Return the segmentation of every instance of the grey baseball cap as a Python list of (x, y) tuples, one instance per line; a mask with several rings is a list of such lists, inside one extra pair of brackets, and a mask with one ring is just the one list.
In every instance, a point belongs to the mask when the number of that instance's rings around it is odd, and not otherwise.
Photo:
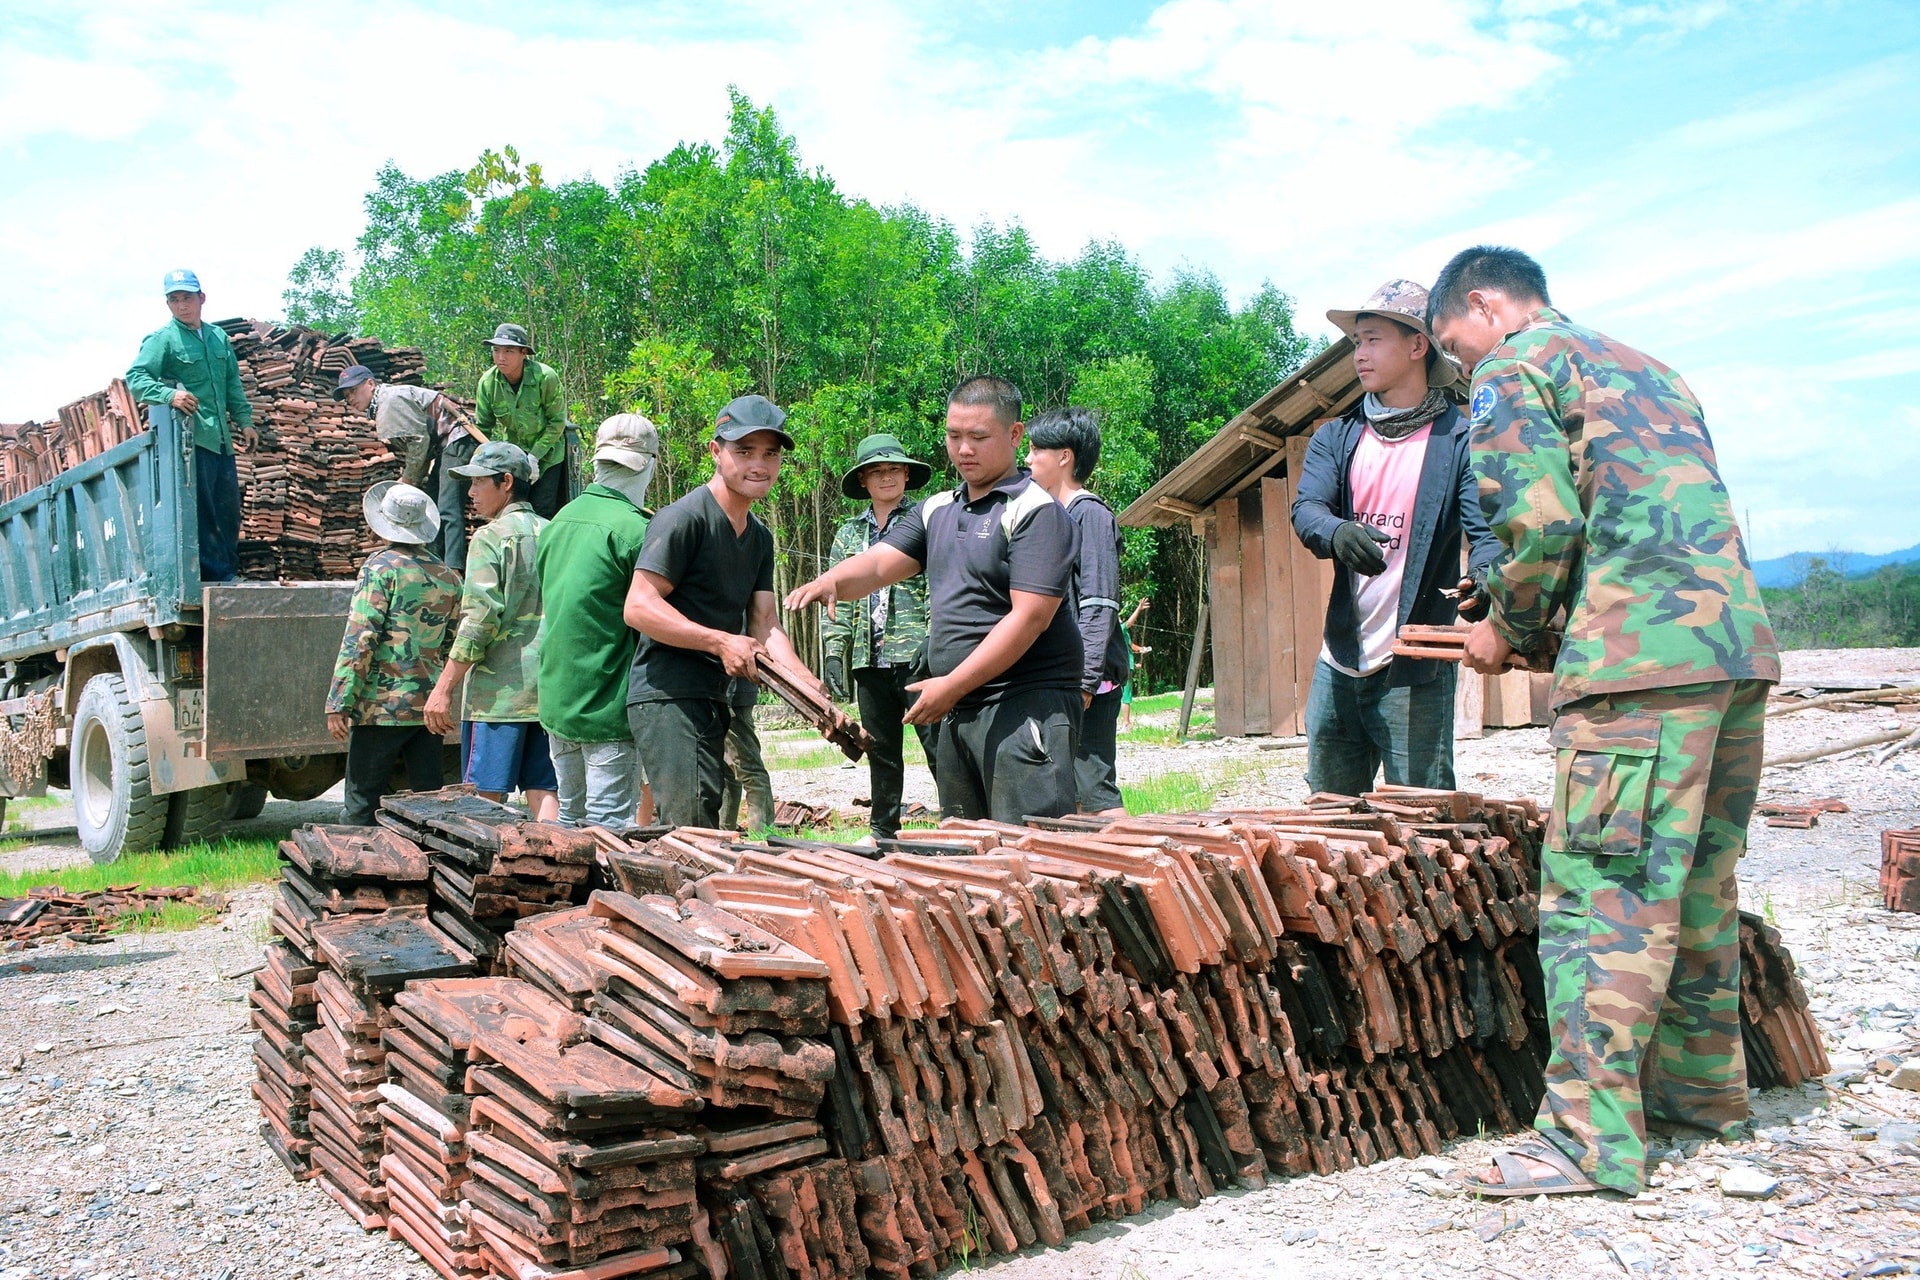
[(717, 414), (714, 439), (731, 442), (737, 441), (757, 432), (770, 431), (780, 439), (784, 449), (796, 448), (795, 440), (782, 429), (788, 415), (762, 395), (750, 394), (735, 398)]
[(606, 461), (637, 472), (645, 471), (657, 458), (659, 450), (659, 435), (656, 426), (646, 416), (636, 413), (623, 413), (607, 418), (596, 431), (593, 461)]

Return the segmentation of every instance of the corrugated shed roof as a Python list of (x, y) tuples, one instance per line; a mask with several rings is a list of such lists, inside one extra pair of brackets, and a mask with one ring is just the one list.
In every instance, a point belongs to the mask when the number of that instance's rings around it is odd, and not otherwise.
[(1119, 524), (1130, 527), (1162, 527), (1187, 522), (1222, 498), (1238, 491), (1270, 471), (1286, 437), (1309, 432), (1314, 423), (1344, 414), (1362, 395), (1353, 369), (1351, 341), (1343, 337), (1231, 420), (1221, 431), (1155, 484), (1119, 515)]

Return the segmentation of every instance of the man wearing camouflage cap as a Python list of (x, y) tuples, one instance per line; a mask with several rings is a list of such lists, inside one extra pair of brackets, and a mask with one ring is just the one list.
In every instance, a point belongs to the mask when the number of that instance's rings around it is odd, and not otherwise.
[(1645, 1189), (1647, 1121), (1730, 1136), (1748, 1120), (1748, 1100), (1740, 1019), (1736, 873), (1760, 778), (1768, 686), (1780, 677), (1776, 645), (1698, 402), (1678, 373), (1634, 349), (1575, 323), (1551, 306), (1541, 267), (1516, 249), (1476, 246), (1450, 260), (1433, 288), (1429, 316), (1438, 341), (1474, 372), (1468, 417), (1482, 504), (1506, 552), (1489, 577), (1490, 615), (1469, 633), (1465, 657), (1476, 670), (1496, 672), (1513, 652), (1552, 662), (1556, 793), (1542, 852), (1539, 945), (1553, 1046), (1535, 1136), (1469, 1185), (1488, 1196)]
[(469, 463), (453, 470), (470, 481), (469, 499), (486, 524), (475, 533), (469, 553), (458, 628), (449, 660), (425, 709), (428, 728), (443, 734), (454, 730), (454, 697), (461, 696), (464, 779), (488, 799), (503, 800), (518, 790), (525, 793), (529, 815), (536, 821), (552, 820), (557, 814), (556, 783), (546, 735), (539, 722), (539, 649), (543, 609), (536, 555), (538, 537), (547, 522), (535, 514), (526, 497), (538, 475), (534, 461), (518, 445), (492, 440), (477, 449)]
[(568, 496), (566, 457), (566, 407), (559, 374), (552, 367), (531, 358), (535, 350), (524, 326), (503, 322), (488, 341), (494, 365), (483, 373), (477, 386), (476, 422), (481, 433), (491, 440), (502, 440), (518, 445), (534, 459), (541, 474), (526, 498), (542, 519), (551, 519)]
[(1314, 556), (1335, 561), (1333, 585), (1304, 719), (1308, 741), (1308, 784), (1313, 791), (1357, 795), (1372, 789), (1381, 770), (1391, 785), (1452, 789), (1456, 669), (1452, 663), (1396, 657), (1391, 649), (1401, 625), (1451, 625), (1457, 605), (1447, 592), (1459, 583), (1463, 534), (1468, 547), (1470, 579), (1482, 580), (1500, 548), (1479, 508), (1464, 418), (1448, 391), (1459, 383), (1459, 368), (1435, 347), (1425, 319), (1427, 291), (1412, 280), (1397, 279), (1380, 286), (1361, 307), (1326, 314), (1353, 342), (1355, 373), (1365, 396), (1345, 417), (1319, 427), (1309, 445), (1291, 509), (1294, 529)]
[(559, 820), (569, 825), (592, 824), (623, 830), (652, 816), (641, 790), (638, 758), (627, 711), (628, 675), (639, 637), (623, 618), (624, 602), (649, 524), (645, 503), (660, 447), (657, 429), (646, 416), (626, 412), (606, 419), (596, 433), (592, 484), (560, 510), (539, 537), (538, 560), (546, 618), (541, 657), (541, 723), (548, 733), (559, 787)]
[(344, 824), (371, 827), (396, 762), (404, 762), (410, 790), (431, 790), (442, 786), (442, 741), (426, 724), (426, 703), (445, 660), (462, 591), (459, 576), (442, 564), (426, 549), (438, 530), (438, 511), (429, 496), (414, 486), (387, 481), (371, 488), (362, 502), (367, 525), (388, 544), (373, 553), (361, 567), (326, 704), (329, 734), (347, 744)]
[(352, 411), (372, 417), (376, 436), (403, 460), (400, 480), (437, 497), (440, 521), (434, 549), (444, 563), (458, 572), (464, 569), (466, 550), (465, 510), (468, 482), (454, 471), (470, 458), (476, 443), (472, 426), (463, 411), (441, 392), (429, 387), (380, 382), (369, 367), (354, 364), (341, 372), (334, 395)]

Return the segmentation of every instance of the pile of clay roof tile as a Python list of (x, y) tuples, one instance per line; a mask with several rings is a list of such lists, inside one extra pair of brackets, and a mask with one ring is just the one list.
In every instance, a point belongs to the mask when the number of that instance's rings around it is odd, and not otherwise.
[(523, 813), (480, 797), (462, 786), (434, 792), (393, 794), (385, 799), (378, 819), (383, 826), (430, 852), (433, 921), (472, 951), (490, 962), (499, 955), (503, 936), (522, 918), (565, 908), (585, 899), (599, 846), (593, 834), (548, 823), (528, 822)]
[[(1265, 1178), (1431, 1153), (1459, 1134), (1523, 1128), (1539, 1103), (1548, 1040), (1535, 942), (1541, 814), (1535, 806), (1464, 793), (1388, 789), (1360, 798), (1318, 796), (1295, 808), (1014, 825), (957, 821), (871, 849), (792, 839), (751, 845), (726, 832), (585, 833), (602, 858), (588, 903), (521, 919), (499, 951), (508, 977), (487, 980), (465, 1004), (420, 983), (397, 1006), (410, 1041), (387, 1037), (389, 1075), (445, 1122), (430, 1133), (388, 1129), (387, 1225), (448, 1277), (489, 1265), (520, 1280), (650, 1274), (814, 1278), (928, 1275), (958, 1259), (1055, 1242), (1163, 1198), (1186, 1202)], [(1778, 935), (1743, 919), (1743, 1022), (1756, 1084), (1794, 1084), (1826, 1069), (1817, 1031)], [(450, 1086), (465, 1062), (466, 1128)], [(441, 828), (415, 810), (422, 838)], [(444, 1006), (430, 1020), (413, 996)]]
[(311, 1177), (310, 1081), (304, 1069), (306, 1035), (318, 1029), (317, 965), (282, 939), (267, 945), (264, 965), (256, 973), (250, 1000), (250, 1023), (260, 1033), (254, 1047), (256, 1078), (251, 1089), (262, 1111), (261, 1136), (297, 1180)]
[(145, 417), (122, 379), (115, 378), (105, 390), (88, 395), (58, 410), (54, 420), (44, 423), (0, 424), (0, 502), (11, 500), (53, 479), (65, 471), (136, 436), (145, 429)]
[(172, 904), (182, 904), (214, 913), (227, 906), (225, 895), (195, 886), (147, 888), (136, 885), (112, 886), (101, 890), (69, 893), (56, 884), (31, 887), (24, 898), (0, 899), (0, 946), (10, 951), (57, 940), (88, 943), (106, 942), (129, 923), (157, 913)]
[(278, 848), (282, 868), (270, 926), (307, 960), (315, 955), (311, 929), (320, 922), (337, 916), (426, 907), (429, 858), (418, 846), (381, 828), (312, 824), (295, 830)]
[(1887, 830), (1882, 832), (1882, 860), (1880, 874), (1880, 883), (1885, 909), (1895, 912), (1920, 912), (1920, 829), (1910, 830)]
[(394, 1022), (389, 1006), (408, 981), (471, 975), (475, 959), (432, 926), (418, 908), (363, 915), (353, 914), (324, 921), (311, 928), (317, 957), (323, 963), (315, 983), (320, 1025), (304, 1037), (304, 1066), (311, 1088), (309, 1124), (314, 1143), (310, 1155), (323, 1189), (365, 1228), (385, 1227), (387, 1196), (381, 1164), (386, 1149), (381, 1087), (389, 1078), (385, 1032)]

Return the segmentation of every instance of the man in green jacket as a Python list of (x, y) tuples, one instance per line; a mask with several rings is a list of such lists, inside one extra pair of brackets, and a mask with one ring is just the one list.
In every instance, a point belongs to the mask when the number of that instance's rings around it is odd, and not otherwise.
[(538, 566), (546, 615), (540, 662), (541, 722), (548, 734), (559, 792), (559, 821), (569, 825), (593, 824), (623, 830), (651, 818), (651, 805), (641, 788), (637, 755), (626, 706), (629, 670), (639, 637), (621, 615), (648, 524), (644, 503), (659, 451), (658, 431), (644, 415), (629, 413), (609, 417), (595, 434), (594, 482), (558, 512), (539, 537)]
[(1470, 1184), (1479, 1195), (1501, 1196), (1645, 1189), (1647, 1120), (1729, 1136), (1748, 1119), (1740, 1018), (1736, 870), (1760, 782), (1766, 694), (1781, 672), (1775, 642), (1697, 399), (1673, 369), (1554, 310), (1540, 266), (1516, 249), (1483, 246), (1462, 251), (1443, 270), (1430, 295), (1428, 319), (1436, 340), (1474, 374), (1469, 407), (1472, 458), (1488, 523), (1507, 551), (1489, 571), (1490, 614), (1468, 634), (1466, 660), (1476, 671), (1495, 673), (1515, 651), (1552, 661), (1556, 792), (1542, 854), (1539, 945), (1553, 1046), (1535, 1136)]
[(125, 381), (139, 403), (169, 406), (183, 422), (193, 424), (194, 469), (201, 582), (230, 581), (238, 571), (241, 509), (231, 425), (249, 450), (258, 443), (251, 410), (240, 381), (237, 360), (226, 332), (202, 319), (205, 295), (194, 272), (180, 268), (166, 273), (163, 286), (172, 321), (145, 338)]
[(459, 625), (448, 662), (425, 709), (427, 726), (441, 735), (454, 730), (453, 699), (465, 686), (461, 724), (465, 780), (486, 798), (500, 801), (523, 790), (531, 819), (549, 821), (557, 815), (556, 784), (546, 736), (539, 723), (539, 652), (543, 607), (536, 557), (537, 538), (547, 522), (535, 514), (524, 497), (537, 472), (527, 452), (505, 441), (491, 441), (477, 449), (469, 463), (454, 470), (470, 482), (469, 499), (486, 524), (475, 533), (468, 555)]
[(520, 446), (536, 461), (541, 475), (528, 495), (534, 511), (544, 519), (551, 519), (568, 497), (566, 454), (566, 411), (560, 377), (552, 367), (532, 359), (533, 348), (525, 327), (503, 322), (489, 340), (494, 366), (483, 373), (477, 388), (476, 425), (489, 440), (503, 440)]
[(442, 740), (425, 725), (426, 703), (444, 664), (460, 602), (461, 579), (425, 549), (437, 533), (438, 511), (431, 497), (415, 487), (388, 481), (375, 485), (364, 498), (363, 511), (370, 528), (387, 543), (362, 564), (325, 707), (330, 735), (347, 745), (344, 824), (371, 826), (396, 764), (404, 762), (411, 790), (432, 790), (442, 786)]
[[(872, 833), (882, 839), (898, 835), (904, 780), (904, 719), (915, 698), (906, 685), (922, 678), (928, 626), (927, 578), (921, 573), (858, 600), (838, 602), (822, 619), (821, 634), (825, 680), (834, 697), (846, 699), (850, 675), (862, 723), (875, 740), (869, 758)], [(932, 467), (909, 456), (895, 436), (875, 433), (860, 441), (853, 464), (841, 480), (842, 493), (851, 499), (868, 498), (867, 507), (841, 524), (831, 548), (830, 564), (837, 564), (877, 544), (894, 515), (915, 509), (906, 494), (927, 484)], [(916, 728), (930, 765), (937, 726), (923, 725)]]

